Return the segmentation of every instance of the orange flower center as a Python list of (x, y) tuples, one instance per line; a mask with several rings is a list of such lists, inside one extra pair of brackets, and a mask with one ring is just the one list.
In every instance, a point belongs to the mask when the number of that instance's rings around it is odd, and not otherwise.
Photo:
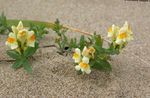
[(35, 35), (33, 34), (30, 38), (31, 41), (34, 41), (35, 39)]
[(15, 38), (10, 37), (6, 40), (10, 43), (14, 43), (15, 42)]
[(79, 64), (81, 68), (85, 69), (89, 67), (90, 66), (86, 63), (82, 62)]
[(123, 39), (127, 37), (127, 33), (125, 32), (122, 33), (117, 36), (121, 39)]

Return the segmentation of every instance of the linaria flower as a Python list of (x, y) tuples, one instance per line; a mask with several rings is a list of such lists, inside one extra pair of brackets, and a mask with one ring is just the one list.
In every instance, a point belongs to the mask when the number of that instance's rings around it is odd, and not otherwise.
[(18, 32), (24, 29), (22, 21), (20, 21), (17, 26), (18, 27), (14, 26), (10, 27), (12, 28), (13, 33), (17, 34)]
[(133, 39), (132, 33), (133, 34), (130, 27), (126, 21), (125, 23), (121, 29), (120, 29), (115, 42), (117, 43), (115, 44), (121, 44), (129, 42), (130, 40), (134, 40)]
[(28, 31), (27, 38), (27, 46), (34, 47), (35, 45), (35, 37), (36, 39), (34, 32), (32, 31)]
[(82, 52), (82, 55), (87, 57), (92, 58), (90, 57), (94, 58), (95, 49), (92, 47), (87, 48), (86, 46), (85, 46)]
[(114, 24), (108, 29), (108, 33), (107, 37), (115, 38), (117, 33), (118, 33), (119, 27), (114, 25)]
[(36, 38), (34, 32), (32, 31), (30, 31), (24, 27), (22, 22), (20, 21), (17, 27), (16, 26), (12, 26), (12, 31), (14, 31), (10, 33), (8, 38), (6, 42), (6, 45), (10, 46), (11, 49), (21, 50), (19, 49), (24, 50), (28, 47), (34, 47), (35, 46), (35, 42)]
[(8, 38), (7, 39), (6, 43), (4, 44), (8, 45), (11, 49), (15, 49), (18, 48), (18, 45), (15, 33), (10, 33)]
[(86, 74), (90, 74), (91, 72), (90, 66), (89, 63), (89, 58), (87, 57), (83, 57), (81, 63), (80, 61), (79, 65), (76, 65), (75, 68), (78, 72), (80, 70), (84, 73), (85, 71)]
[(81, 51), (78, 47), (77, 49), (76, 47), (75, 52), (73, 55), (73, 58), (75, 62), (75, 63), (79, 63), (81, 60)]
[(28, 31), (25, 29), (18, 31), (17, 35), (17, 39), (23, 44), (25, 43), (27, 36)]

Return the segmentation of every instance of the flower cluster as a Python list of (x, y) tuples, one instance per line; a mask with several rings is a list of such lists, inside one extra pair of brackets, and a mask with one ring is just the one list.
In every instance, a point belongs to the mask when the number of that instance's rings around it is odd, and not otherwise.
[(15, 49), (20, 53), (21, 53), (27, 49), (27, 47), (35, 47), (35, 39), (36, 39), (35, 35), (33, 31), (28, 31), (28, 29), (24, 28), (23, 23), (20, 21), (17, 27), (13, 26), (12, 27), (12, 31), (14, 32), (9, 33), (9, 37), (7, 38), (6, 45), (10, 47), (13, 51)]
[(132, 37), (133, 34), (131, 30), (131, 28), (129, 24), (127, 23), (129, 22), (125, 22), (125, 23), (120, 29), (120, 27), (113, 24), (108, 30), (108, 35), (107, 36), (111, 38), (112, 38), (113, 43), (118, 45), (122, 45), (127, 43), (131, 40), (133, 40), (133, 35)]
[(94, 58), (95, 49), (92, 47), (87, 48), (86, 46), (85, 46), (81, 54), (81, 50), (78, 48), (76, 48), (74, 54), (73, 53), (73, 58), (76, 64), (79, 64), (75, 66), (75, 69), (78, 71), (82, 71), (83, 73), (90, 74), (91, 73), (91, 69), (89, 63), (90, 59), (93, 58)]
[(7, 49), (7, 53), (11, 58), (15, 59), (15, 63), (12, 66), (12, 68), (16, 69), (22, 67), (24, 67), (25, 70), (30, 73), (31, 71), (32, 73), (32, 69), (30, 64), (28, 58), (34, 54), (38, 48), (38, 42), (36, 40), (36, 36), (34, 32), (35, 31), (30, 31), (26, 28), (24, 27), (22, 22), (20, 21), (17, 27), (15, 26), (10, 27), (12, 28), (12, 32), (10, 32), (6, 42), (6, 45), (10, 47), (12, 49), (8, 50)]

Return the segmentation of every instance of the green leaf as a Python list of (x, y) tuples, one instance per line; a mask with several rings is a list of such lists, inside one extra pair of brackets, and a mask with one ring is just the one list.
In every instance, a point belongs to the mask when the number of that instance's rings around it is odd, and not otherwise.
[(25, 50), (24, 55), (26, 57), (32, 56), (36, 51), (38, 49), (39, 45), (36, 41), (35, 43), (35, 47), (29, 47)]
[(13, 63), (12, 68), (16, 69), (20, 68), (23, 63), (23, 60), (16, 60), (14, 64)]
[(94, 35), (95, 44), (97, 48), (102, 48), (103, 42), (103, 41), (100, 35)]
[(94, 45), (94, 49), (95, 47), (97, 54), (96, 52), (97, 55), (103, 53), (105, 53), (105, 49), (101, 47), (97, 46), (99, 45)]
[(88, 37), (88, 44), (93, 44), (93, 39), (90, 37), (92, 36)]
[(100, 54), (106, 51), (104, 49), (102, 46), (103, 46), (103, 41), (100, 35), (93, 34), (95, 35), (91, 36), (92, 37), (91, 40), (89, 39), (91, 43), (92, 41), (93, 46), (96, 50), (96, 54)]
[(99, 58), (103, 60), (105, 60), (109, 59), (109, 55), (104, 53), (102, 53), (98, 55)]
[(109, 62), (105, 60), (97, 59), (92, 67), (99, 70), (110, 71), (112, 70), (111, 66)]
[(85, 45), (85, 37), (82, 35), (80, 38), (80, 42), (79, 43), (81, 51), (84, 47)]
[(71, 38), (69, 44), (68, 42), (70, 52), (72, 49), (73, 48), (77, 48), (78, 47), (77, 43), (77, 39), (75, 38)]
[(118, 46), (114, 47), (113, 44), (113, 43), (109, 45), (111, 46), (107, 49), (105, 49), (105, 53), (112, 55), (119, 54), (120, 52)]
[(60, 23), (58, 19), (56, 19), (54, 26), (51, 28), (59, 35), (57, 36), (61, 36), (61, 32), (60, 31), (63, 27)]
[(7, 53), (11, 58), (16, 59), (21, 59), (21, 55), (19, 54), (20, 53), (14, 50), (7, 50)]
[(29, 73), (33, 72), (32, 71), (32, 68), (28, 60), (26, 59), (23, 64), (24, 69)]
[(62, 34), (62, 38), (63, 36), (62, 40), (63, 38), (61, 45), (63, 49), (68, 45), (67, 41), (68, 42), (67, 36), (66, 38), (65, 34)]

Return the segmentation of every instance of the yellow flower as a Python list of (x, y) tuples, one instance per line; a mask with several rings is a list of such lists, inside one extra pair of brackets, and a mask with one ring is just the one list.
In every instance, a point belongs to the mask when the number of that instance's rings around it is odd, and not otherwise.
[(20, 31), (24, 29), (22, 21), (20, 21), (17, 26), (18, 27), (13, 26), (11, 27), (14, 34), (15, 33), (16, 34)]
[(28, 30), (24, 28), (22, 21), (19, 22), (17, 27), (13, 26), (12, 27), (12, 31), (17, 35), (17, 39), (22, 43), (20, 44), (24, 44), (27, 39), (27, 36)]
[(24, 27), (22, 21), (20, 21), (17, 27), (18, 32), (19, 31), (23, 29), (24, 29)]
[(121, 29), (120, 29), (115, 42), (118, 44), (122, 44), (130, 41), (131, 40), (133, 40), (133, 35), (132, 37), (133, 34), (130, 27), (126, 21), (125, 23)]
[(108, 33), (107, 37), (115, 38), (117, 33), (118, 33), (119, 27), (114, 25), (114, 24), (108, 29)]
[(78, 64), (80, 65), (76, 65), (75, 68), (75, 69), (79, 71), (80, 70), (84, 73), (85, 71), (86, 74), (90, 74), (91, 72), (90, 66), (89, 63), (89, 58), (87, 57), (83, 57), (82, 61)]
[(29, 30), (24, 28), (23, 23), (20, 21), (17, 27), (13, 26), (12, 25), (12, 29), (13, 33), (10, 33), (8, 38), (6, 42), (6, 46), (7, 45), (11, 47), (11, 49), (16, 49), (17, 51), (17, 47), (19, 51), (21, 49), (24, 50), (28, 48), (26, 47), (34, 47), (35, 45), (35, 39), (36, 39), (35, 35), (33, 31), (29, 31)]
[(77, 49), (76, 47), (75, 52), (73, 55), (73, 58), (75, 62), (75, 63), (79, 63), (81, 60), (81, 51), (78, 47)]
[(85, 46), (82, 52), (82, 55), (87, 57), (92, 58), (90, 57), (94, 58), (95, 49), (92, 47), (87, 48), (86, 46)]
[[(28, 45), (26, 46), (32, 47), (36, 46), (35, 45), (35, 39), (36, 39), (35, 35), (33, 31), (28, 31), (28, 30), (24, 28), (23, 23), (20, 21), (17, 27), (13, 26), (12, 27), (12, 31), (17, 35), (17, 39), (23, 44), (25, 43)], [(26, 47), (25, 45), (23, 48), (25, 47)], [(27, 48), (25, 48), (25, 49), (26, 49)]]
[(17, 39), (23, 44), (25, 43), (27, 36), (27, 32), (29, 32), (25, 29), (18, 31), (17, 35)]
[(35, 39), (36, 39), (35, 35), (33, 31), (28, 31), (27, 38), (27, 46), (34, 47), (35, 45)]
[(16, 35), (14, 33), (10, 33), (8, 38), (7, 39), (6, 43), (5, 44), (9, 46), (11, 49), (15, 49), (18, 48), (18, 43), (17, 42)]

